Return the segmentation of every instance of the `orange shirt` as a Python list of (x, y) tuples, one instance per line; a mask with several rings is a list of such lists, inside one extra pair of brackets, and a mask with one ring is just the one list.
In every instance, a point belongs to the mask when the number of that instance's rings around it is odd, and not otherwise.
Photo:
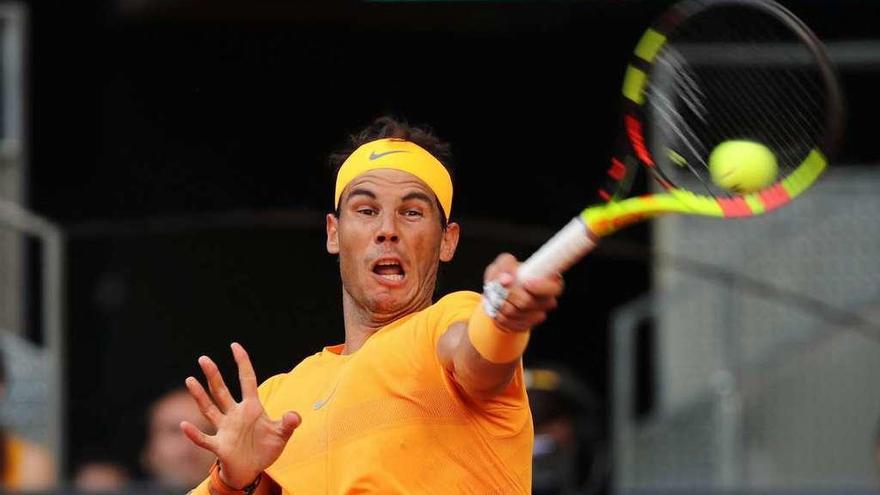
[(277, 419), (286, 411), (297, 411), (303, 419), (281, 456), (266, 472), (281, 486), (283, 492), (295, 495), (373, 493), (426, 494), (530, 494), (533, 431), (521, 366), (507, 391), (489, 401), (475, 402), (463, 395), (438, 360), (436, 348), (439, 338), (453, 322), (466, 321), (479, 303), (479, 294), (467, 291), (450, 294), (423, 311), (411, 314), (375, 332), (355, 354), (341, 355), (342, 345), (329, 347), (303, 361), (289, 373), (274, 376), (260, 386), (260, 396), (270, 418)]
[(8, 434), (5, 438), (5, 444), (1, 446), (5, 451), (5, 459), (6, 463), (2, 473), (2, 488), (9, 490), (16, 490), (20, 488), (21, 478), (21, 466), (25, 445), (22, 440)]
[(22, 492), (29, 491), (49, 492), (54, 490), (56, 482), (54, 460), (51, 454), (42, 446), (20, 437), (6, 433), (0, 448), (4, 449), (5, 457), (0, 476), (0, 494), (4, 491)]

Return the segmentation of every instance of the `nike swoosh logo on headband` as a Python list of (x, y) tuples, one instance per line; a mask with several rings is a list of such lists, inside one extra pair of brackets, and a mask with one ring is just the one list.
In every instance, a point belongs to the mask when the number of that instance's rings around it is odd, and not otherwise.
[(369, 160), (371, 161), (375, 160), (387, 155), (397, 153), (404, 153), (409, 151), (401, 150), (393, 150), (391, 151), (384, 152), (380, 153), (377, 153), (374, 151), (370, 153)]

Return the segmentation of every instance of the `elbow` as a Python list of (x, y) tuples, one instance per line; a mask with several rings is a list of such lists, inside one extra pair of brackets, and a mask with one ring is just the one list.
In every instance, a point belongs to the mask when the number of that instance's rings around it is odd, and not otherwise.
[(454, 370), (452, 375), (455, 382), (462, 392), (468, 397), (476, 401), (484, 401), (491, 400), (505, 391), (513, 379), (515, 368), (511, 367), (504, 369), (497, 369), (492, 372), (485, 370), (481, 373), (468, 372), (466, 367), (462, 367)]

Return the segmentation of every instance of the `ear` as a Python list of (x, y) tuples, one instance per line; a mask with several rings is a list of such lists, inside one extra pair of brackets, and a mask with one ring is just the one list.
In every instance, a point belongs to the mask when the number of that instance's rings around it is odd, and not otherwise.
[(328, 253), (333, 254), (339, 254), (338, 231), (338, 220), (333, 212), (326, 215), (326, 231), (327, 235), (326, 246)]
[(460, 225), (454, 222), (449, 222), (443, 234), (443, 238), (441, 242), (440, 255), (440, 261), (447, 262), (453, 259), (459, 239), (460, 231)]

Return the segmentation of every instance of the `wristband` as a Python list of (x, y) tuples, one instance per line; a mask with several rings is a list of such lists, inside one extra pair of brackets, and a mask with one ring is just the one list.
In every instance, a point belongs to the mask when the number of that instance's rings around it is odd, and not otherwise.
[(211, 469), (210, 478), (210, 491), (217, 495), (240, 495), (243, 493), (247, 495), (252, 495), (256, 490), (264, 474), (261, 472), (252, 483), (240, 489), (233, 488), (229, 486), (221, 479), (219, 475), (221, 468), (219, 458)]
[(483, 358), (492, 363), (497, 364), (509, 363), (521, 357), (529, 341), (530, 331), (516, 332), (505, 330), (497, 326), (494, 320), (481, 309), (477, 307), (468, 322), (468, 336), (472, 345)]

